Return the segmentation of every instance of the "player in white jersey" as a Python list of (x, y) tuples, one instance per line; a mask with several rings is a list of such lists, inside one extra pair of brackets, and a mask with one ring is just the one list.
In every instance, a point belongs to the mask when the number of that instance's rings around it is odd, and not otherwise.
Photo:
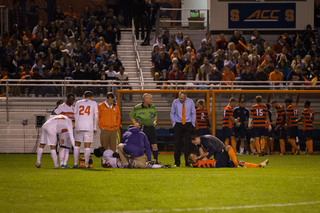
[[(119, 154), (110, 149), (105, 150), (104, 147), (99, 147), (95, 149), (94, 150), (94, 155), (99, 158), (100, 156), (101, 158), (101, 166), (104, 168), (123, 168), (121, 163)], [(171, 165), (163, 165), (157, 164), (154, 162), (147, 164), (146, 168), (154, 168), (152, 169), (161, 168), (171, 168)], [(126, 168), (128, 168), (127, 166)]]
[(51, 156), (53, 160), (55, 169), (56, 168), (60, 167), (59, 166), (57, 158), (56, 148), (57, 142), (57, 137), (56, 135), (62, 131), (65, 128), (68, 132), (69, 136), (72, 146), (74, 146), (75, 142), (73, 134), (73, 128), (72, 121), (67, 117), (63, 115), (56, 115), (51, 118), (44, 123), (42, 127), (42, 131), (40, 143), (39, 147), (37, 151), (37, 160), (36, 167), (39, 168), (41, 167), (41, 158), (43, 151), (44, 148), (46, 144), (50, 145), (51, 151)]
[(92, 100), (93, 98), (93, 93), (90, 91), (86, 91), (84, 94), (85, 98), (76, 102), (74, 114), (75, 116), (75, 136), (74, 159), (74, 168), (78, 168), (78, 161), (80, 153), (80, 149), (81, 143), (84, 143), (85, 151), (84, 155), (85, 157), (85, 167), (89, 169), (90, 147), (93, 140), (94, 134), (97, 130), (98, 112), (98, 107), (96, 102)]
[[(60, 167), (63, 168), (69, 168), (68, 164), (67, 163), (69, 156), (69, 149), (70, 151), (72, 145), (71, 144), (68, 132), (65, 128), (61, 133), (57, 134), (59, 135), (60, 148), (59, 153)], [(59, 115), (59, 114), (67, 116), (73, 123), (74, 125), (74, 106), (73, 106), (75, 99), (75, 95), (73, 94), (69, 94), (68, 93), (66, 102), (58, 106), (52, 113), (54, 115)]]

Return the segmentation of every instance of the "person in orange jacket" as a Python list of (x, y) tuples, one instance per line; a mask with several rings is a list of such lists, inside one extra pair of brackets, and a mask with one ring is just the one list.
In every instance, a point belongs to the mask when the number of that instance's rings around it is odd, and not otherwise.
[(101, 146), (102, 146), (106, 149), (110, 149), (114, 151), (115, 152), (116, 150), (116, 146), (117, 134), (120, 127), (120, 120), (121, 120), (119, 107), (114, 103), (115, 99), (115, 95), (111, 92), (107, 93), (106, 101), (102, 102), (98, 105), (98, 117), (99, 119), (98, 124), (101, 131), (100, 136)]
[[(230, 67), (229, 64), (225, 64), (224, 67), (224, 71), (222, 75), (222, 81), (235, 81), (235, 75), (231, 69), (230, 71)], [(226, 85), (230, 85), (232, 83), (225, 83)]]

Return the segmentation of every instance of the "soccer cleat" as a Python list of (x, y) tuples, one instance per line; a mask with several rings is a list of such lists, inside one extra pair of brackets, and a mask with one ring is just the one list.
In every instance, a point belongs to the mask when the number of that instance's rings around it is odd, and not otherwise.
[(55, 169), (59, 169), (61, 167), (59, 165), (55, 165), (54, 167)]
[(180, 165), (174, 165), (174, 167), (180, 167)]
[(39, 168), (41, 168), (41, 164), (37, 163), (36, 162), (36, 167)]
[(64, 165), (64, 168), (71, 168), (67, 165)]
[(299, 155), (301, 153), (299, 152), (301, 151), (297, 150), (292, 154), (295, 155)]
[(61, 165), (60, 168), (65, 168), (65, 165)]
[(269, 162), (269, 159), (266, 159), (264, 162), (260, 163), (261, 168), (263, 168), (267, 166)]
[(74, 165), (73, 168), (78, 168), (78, 165)]
[(165, 165), (163, 165), (162, 168), (171, 168), (171, 165), (169, 164)]

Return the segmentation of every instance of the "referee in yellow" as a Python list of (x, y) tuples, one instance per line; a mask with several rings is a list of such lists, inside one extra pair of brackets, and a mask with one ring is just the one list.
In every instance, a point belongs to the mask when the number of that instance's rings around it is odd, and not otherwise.
[(146, 135), (151, 145), (154, 158), (157, 164), (158, 162), (158, 150), (156, 132), (155, 126), (157, 125), (157, 112), (155, 108), (154, 104), (152, 104), (152, 95), (149, 93), (144, 93), (142, 97), (142, 103), (136, 105), (132, 110), (129, 115), (132, 122), (133, 122), (134, 126), (141, 129)]

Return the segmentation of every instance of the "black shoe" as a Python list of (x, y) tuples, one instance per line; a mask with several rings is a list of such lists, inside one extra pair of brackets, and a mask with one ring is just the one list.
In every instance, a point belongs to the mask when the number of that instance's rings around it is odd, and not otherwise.
[(180, 165), (176, 165), (178, 164), (174, 165), (174, 167), (180, 167)]
[(140, 45), (144, 46), (149, 46), (150, 44), (150, 42), (146, 42)]
[(144, 46), (145, 45), (145, 41), (144, 41), (139, 45)]

